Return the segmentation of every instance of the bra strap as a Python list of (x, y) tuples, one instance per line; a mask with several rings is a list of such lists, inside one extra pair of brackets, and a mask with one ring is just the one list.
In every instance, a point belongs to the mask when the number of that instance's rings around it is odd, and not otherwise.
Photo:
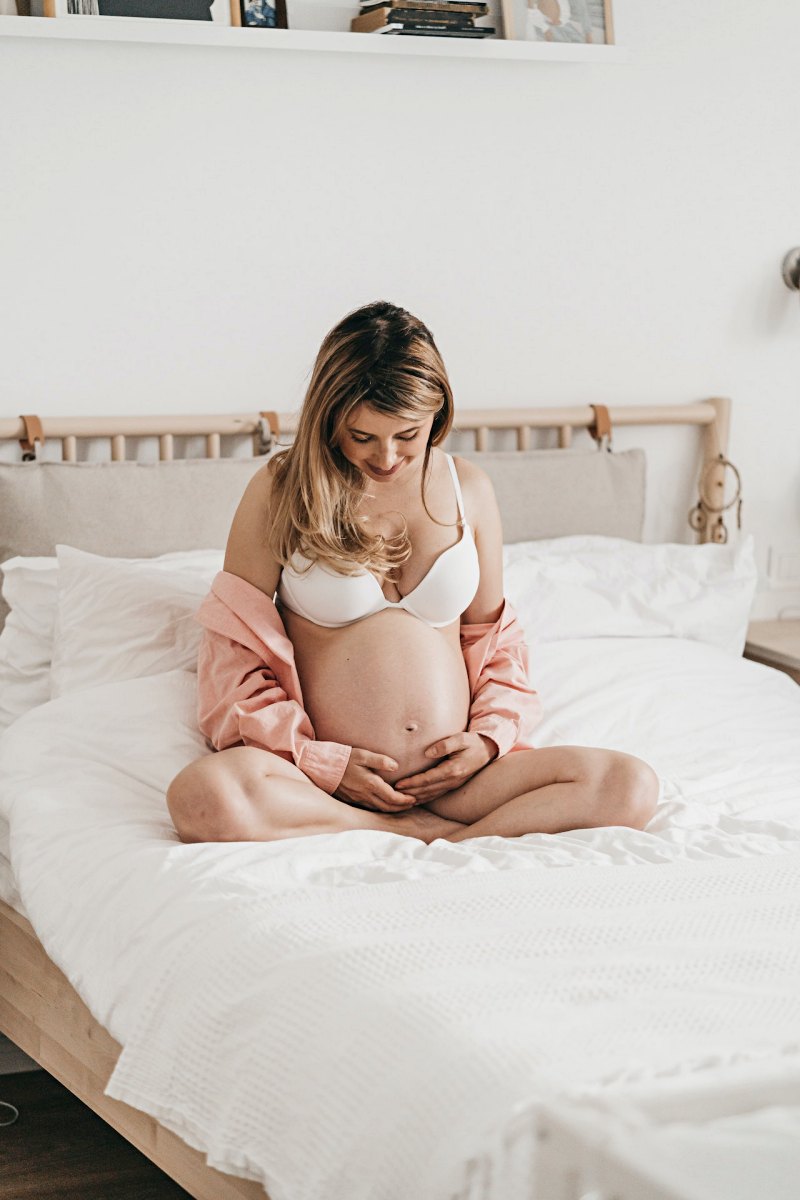
[(452, 455), (448, 454), (446, 456), (453, 482), (461, 524), (465, 524), (465, 515), (462, 492), (457, 472)]

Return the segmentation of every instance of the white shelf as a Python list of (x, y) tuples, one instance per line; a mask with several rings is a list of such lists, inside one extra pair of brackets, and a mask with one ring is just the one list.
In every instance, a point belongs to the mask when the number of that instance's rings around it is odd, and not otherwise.
[(601, 64), (625, 61), (628, 53), (621, 47), (538, 43), (490, 38), (480, 40), (422, 37), (394, 37), (325, 30), (240, 28), (209, 22), (112, 17), (73, 17), (55, 18), (0, 16), (0, 36), (65, 40), (115, 41), (246, 48), (250, 50), (288, 50), (497, 59), (510, 59)]

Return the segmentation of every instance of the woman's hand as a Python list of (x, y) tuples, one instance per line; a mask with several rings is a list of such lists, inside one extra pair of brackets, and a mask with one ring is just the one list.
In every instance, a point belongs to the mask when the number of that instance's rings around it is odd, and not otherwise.
[(425, 752), (425, 756), (442, 760), (428, 771), (397, 781), (396, 786), (413, 797), (418, 804), (430, 802), (454, 790), (468, 780), (497, 756), (497, 747), (491, 740), (478, 733), (464, 732), (444, 738), (428, 747)]
[(395, 812), (409, 809), (420, 802), (412, 795), (399, 793), (377, 772), (391, 773), (398, 770), (398, 763), (388, 756), (353, 747), (351, 751), (347, 767), (336, 791), (336, 796), (357, 806), (378, 811)]

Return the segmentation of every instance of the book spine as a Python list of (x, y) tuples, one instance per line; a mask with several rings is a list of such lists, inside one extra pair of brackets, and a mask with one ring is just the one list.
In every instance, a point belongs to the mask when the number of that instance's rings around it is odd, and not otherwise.
[(444, 33), (453, 32), (457, 32), (460, 30), (473, 30), (477, 27), (471, 26), (455, 26), (450, 24), (429, 22), (413, 22), (409, 21), (399, 22), (392, 21), (390, 24), (392, 28), (398, 28), (408, 32), (440, 32)]
[(433, 36), (471, 38), (477, 39), (495, 36), (496, 29), (492, 27), (482, 27), (462, 28), (448, 27), (434, 28), (428, 25), (402, 25), (394, 23), (373, 30), (372, 33), (385, 36)]
[(398, 8), (390, 10), (392, 22), (401, 22), (434, 23), (438, 25), (468, 26), (473, 28), (474, 16), (470, 13), (447, 13), (442, 11), (419, 9), (412, 6), (408, 8)]
[(351, 30), (355, 32), (370, 32), (387, 24), (403, 23), (432, 24), (438, 27), (474, 28), (475, 14), (460, 12), (453, 13), (413, 6), (390, 8), (384, 6), (372, 12), (351, 19)]
[(488, 4), (474, 0), (430, 0), (416, 0), (411, 6), (408, 0), (362, 0), (360, 11), (362, 15), (373, 12), (383, 8), (412, 8), (451, 13), (460, 12), (469, 13), (475, 16), (484, 16), (489, 14)]

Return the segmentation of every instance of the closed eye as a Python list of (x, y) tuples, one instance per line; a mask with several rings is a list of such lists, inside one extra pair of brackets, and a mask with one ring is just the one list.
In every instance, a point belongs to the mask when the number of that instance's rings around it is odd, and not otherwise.
[[(361, 444), (365, 444), (373, 439), (372, 435), (361, 434), (357, 434), (351, 431), (351, 436), (356, 443)], [(418, 436), (419, 430), (406, 435), (396, 435), (395, 440), (403, 442), (411, 442)]]

